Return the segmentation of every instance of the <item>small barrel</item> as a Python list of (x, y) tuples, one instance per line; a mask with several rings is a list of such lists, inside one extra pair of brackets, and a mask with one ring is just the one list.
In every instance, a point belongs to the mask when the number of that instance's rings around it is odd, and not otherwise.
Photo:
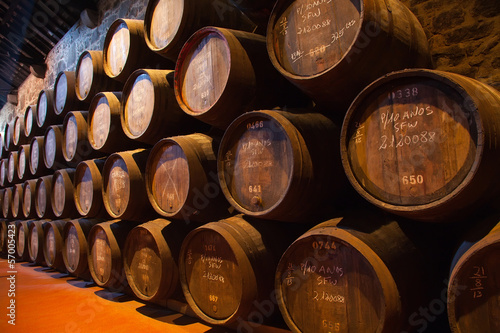
[(173, 68), (174, 64), (156, 54), (147, 47), (144, 37), (144, 21), (136, 19), (125, 19), (119, 18), (112, 23), (107, 32), (104, 42), (103, 52), (104, 56), (104, 71), (108, 76), (121, 82), (125, 82), (134, 71), (141, 68)]
[(37, 116), (36, 120), (38, 128), (47, 128), (48, 126), (61, 123), (63, 118), (58, 115), (54, 112), (54, 89), (46, 89), (40, 91), (37, 102), (36, 110), (37, 110), (36, 114)]
[(500, 119), (495, 113), (500, 106), (500, 93), (493, 88), (475, 80), (457, 74), (423, 69), (411, 69), (388, 74), (369, 85), (354, 101), (345, 117), (341, 135), (341, 152), (343, 165), (348, 178), (356, 190), (369, 202), (392, 213), (423, 221), (449, 221), (452, 217), (463, 218), (499, 194), (500, 180), (496, 175), (496, 167), (500, 162), (500, 139), (495, 133), (500, 124)]
[(151, 151), (146, 167), (146, 187), (150, 203), (159, 215), (176, 219), (181, 219), (187, 222), (192, 221), (206, 222), (220, 219), (228, 216), (229, 204), (222, 193), (217, 176), (217, 169), (216, 154), (218, 146), (218, 140), (204, 134), (191, 134), (189, 135), (166, 138), (158, 142)]
[(106, 222), (100, 223), (92, 227), (88, 236), (88, 264), (91, 275), (95, 283), (101, 287), (122, 292), (130, 292), (123, 266), (122, 250), (128, 233), (137, 225), (129, 221), (119, 220), (114, 220)]
[[(500, 323), (495, 319), (495, 315), (500, 313), (500, 305), (498, 301), (498, 296), (500, 291), (498, 257), (500, 249), (500, 224), (497, 216), (490, 217), (491, 221), (477, 223), (458, 249), (451, 265), (447, 299), (448, 318), (452, 332), (468, 332), (472, 333), (489, 332), (498, 332), (500, 328)], [(482, 230), (488, 225), (487, 231)]]
[(52, 209), (56, 217), (61, 218), (68, 218), (77, 217), (78, 215), (74, 201), (74, 191), (73, 182), (75, 173), (75, 169), (69, 168), (56, 170), (53, 176), (52, 182), (51, 203)]
[(63, 125), (63, 131), (64, 135), (63, 140), (63, 154), (64, 158), (68, 164), (75, 165), (82, 161), (103, 156), (104, 154), (92, 148), (88, 140), (88, 126), (87, 121), (88, 115), (88, 111), (71, 111), (65, 117)]
[(64, 273), (66, 272), (66, 268), (64, 264), (62, 252), (64, 242), (63, 237), (63, 233), (64, 227), (69, 220), (56, 220), (48, 222), (44, 225), (44, 237), (43, 248), (44, 258), (47, 265), (49, 267)]
[(178, 297), (183, 294), (180, 287), (179, 278), (178, 263), (179, 253), (182, 241), (189, 231), (183, 223), (177, 223), (162, 219), (156, 219), (151, 221), (137, 226), (129, 232), (123, 250), (123, 256), (124, 268), (127, 278), (128, 283), (134, 293), (139, 299), (160, 304), (166, 300), (173, 297)]
[(93, 226), (104, 221), (105, 220), (91, 219), (73, 219), (66, 223), (63, 230), (63, 243), (62, 254), (65, 267), (69, 274), (80, 278), (86, 281), (92, 280), (88, 264), (88, 249), (87, 238), (90, 231)]
[(15, 118), (13, 126), (13, 131), (12, 135), (13, 145), (17, 147), (29, 143), (29, 139), (25, 135), (25, 133), (24, 116), (19, 115)]
[(147, 160), (150, 150), (142, 149), (137, 150), (121, 152), (110, 155), (106, 160), (103, 171), (103, 201), (108, 214), (113, 218), (120, 218), (126, 220), (143, 221), (155, 215), (146, 193), (144, 174)]
[(33, 222), (33, 220), (29, 220), (27, 221), (19, 221), (17, 226), (16, 237), (16, 248), (17, 256), (19, 261), (30, 261), (29, 250), (29, 227)]
[(175, 94), (178, 102), (183, 111), (195, 118), (224, 130), (238, 116), (248, 111), (287, 106), (291, 107), (306, 106), (308, 99), (301, 99), (302, 93), (285, 79), (280, 74), (272, 65), (267, 54), (265, 37), (252, 33), (215, 27), (205, 27), (193, 34), (181, 50), (175, 72)]
[[(242, 319), (246, 321), (251, 317), (251, 313), (257, 312), (255, 305), (271, 302), (275, 268), (281, 255), (292, 241), (288, 239), (286, 232), (281, 225), (267, 221), (248, 220), (239, 215), (227, 219), (205, 224), (191, 231), (184, 239), (180, 252), (179, 261), (180, 281), (186, 300), (195, 313), (203, 320), (211, 324), (231, 326), (239, 323)], [(277, 307), (273, 306), (265, 316), (269, 317), (280, 314)]]
[(88, 123), (88, 139), (92, 148), (103, 153), (111, 154), (119, 151), (137, 149), (146, 145), (132, 139), (125, 135), (121, 123), (121, 104), (122, 92), (101, 92), (96, 95), (89, 108)]
[(0, 187), (4, 187), (9, 184), (7, 176), (8, 170), (8, 158), (4, 158), (0, 160)]
[(171, 70), (156, 70), (140, 69), (133, 72), (126, 83), (123, 90), (121, 120), (122, 127), (125, 133), (129, 138), (152, 145), (165, 137), (181, 134), (192, 133), (205, 128), (201, 127), (198, 121), (187, 115), (182, 111), (177, 102), (175, 96), (172, 81), (175, 72)]
[(44, 232), (44, 225), (51, 220), (34, 220), (32, 224), (29, 226), (28, 245), (30, 261), (38, 265), (47, 266), (44, 255), (44, 241), (45, 237)]
[(29, 170), (30, 147), (30, 145), (28, 144), (24, 144), (19, 147), (18, 154), (17, 176), (20, 182), (23, 182), (28, 179), (31, 178), (31, 174)]
[(228, 0), (219, 0), (215, 2), (208, 0), (152, 0), (148, 2), (144, 21), (145, 39), (149, 48), (168, 59), (176, 61), (181, 48), (191, 35), (199, 29), (206, 26), (214, 26), (249, 31), (254, 31), (256, 26)]
[(89, 104), (97, 93), (105, 91), (118, 91), (122, 89), (123, 83), (108, 77), (104, 70), (104, 58), (103, 51), (93, 50), (87, 50), (82, 52), (78, 60), (76, 67), (76, 71), (75, 92), (78, 99)]
[(93, 160), (83, 161), (79, 163), (75, 171), (74, 180), (74, 200), (77, 211), (82, 216), (89, 218), (101, 216), (100, 217), (108, 216), (103, 202), (102, 191), (102, 172), (104, 167), (105, 159), (95, 159)]
[(5, 151), (9, 152), (10, 151), (16, 150), (13, 139), (14, 126), (12, 122), (5, 124), (4, 141), (4, 147)]
[(44, 218), (47, 219), (56, 217), (52, 209), (51, 204), (51, 196), (53, 187), (52, 182), (53, 176), (51, 175), (49, 176), (45, 176), (38, 178), (35, 187), (35, 210), (37, 215), (40, 219)]
[[(0, 220), (0, 252), (5, 255), (9, 254), (9, 249), (11, 253), (11, 255), (15, 255), (15, 250), (13, 247), (13, 243), (12, 239), (14, 239), (13, 236), (15, 232), (15, 225), (14, 221), (9, 220), (5, 219), (1, 219), (3, 220)], [(11, 244), (10, 248), (9, 244)]]
[(12, 199), (12, 194), (13, 188), (11, 187), (7, 187), (3, 189), (3, 191), (2, 210), (3, 216), (5, 219), (13, 219), (11, 207)]
[(37, 217), (35, 206), (35, 201), (36, 197), (35, 194), (36, 189), (36, 185), (37, 179), (32, 179), (30, 180), (26, 180), (23, 184), (23, 194), (22, 207), (22, 211), (24, 218), (29, 219), (33, 219)]
[[(276, 298), (285, 322), (293, 332), (311, 333), (322, 332), (416, 332), (415, 324), (420, 316), (419, 311), (442, 294), (444, 280), (447, 272), (439, 272), (435, 270), (436, 264), (422, 253), (421, 246), (431, 248), (430, 244), (425, 244), (428, 234), (408, 229), (414, 225), (397, 221), (371, 209), (359, 213), (321, 223), (309, 230), (292, 243), (282, 256), (276, 270), (275, 284)], [(433, 316), (432, 322), (426, 322), (430, 327), (438, 324), (437, 316)], [(441, 253), (433, 252), (431, 259), (441, 258)], [(428, 330), (434, 332), (447, 332), (444, 330)]]
[(73, 71), (62, 71), (58, 73), (56, 78), (53, 90), (54, 90), (54, 111), (58, 116), (64, 117), (68, 112), (78, 110), (84, 110), (88, 108), (88, 103), (85, 103), (78, 99), (76, 95), (76, 73)]
[(28, 138), (32, 138), (34, 136), (39, 136), (44, 134), (44, 129), (39, 127), (38, 128), (37, 119), (37, 108), (36, 104), (34, 105), (30, 105), (26, 108), (24, 116), (24, 136)]
[(9, 152), (8, 161), (7, 180), (10, 184), (14, 184), (19, 182), (18, 173), (17, 174), (18, 166), (18, 152), (16, 151), (11, 151)]
[(45, 140), (44, 136), (36, 136), (32, 138), (30, 145), (29, 169), (33, 179), (34, 178), (47, 175), (53, 173), (53, 170), (49, 169), (45, 166), (44, 159), (44, 140)]
[(426, 35), (417, 18), (402, 2), (395, 0), (340, 0), (311, 2), (307, 0), (278, 0), (271, 14), (266, 35), (269, 56), (273, 64), (283, 76), (299, 87), (328, 111), (343, 117), (348, 107), (357, 94), (367, 85), (379, 77), (389, 72), (414, 67), (428, 68), (432, 64)]
[(341, 197), (348, 198), (347, 184), (340, 160), (339, 147), (339, 131), (332, 121), (318, 113), (295, 113), (280, 111), (253, 111), (238, 117), (227, 129), (221, 142), (218, 158), (218, 172), (221, 188), (228, 201), (239, 211), (245, 214), (269, 219), (287, 221), (301, 221), (302, 217), (320, 214), (339, 206)]
[(12, 198), (10, 210), (11, 210), (12, 217), (15, 219), (23, 219), (22, 206), (23, 205), (22, 201), (24, 197), (22, 184), (14, 184), (12, 188)]
[(47, 128), (44, 136), (43, 147), (43, 161), (47, 169), (51, 169), (55, 170), (66, 167), (68, 162), (64, 159), (63, 150), (63, 146), (64, 138), (63, 125), (52, 125)]

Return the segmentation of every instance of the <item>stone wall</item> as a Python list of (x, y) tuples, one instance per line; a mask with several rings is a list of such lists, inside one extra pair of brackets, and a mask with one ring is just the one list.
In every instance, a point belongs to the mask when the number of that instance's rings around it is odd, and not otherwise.
[[(465, 2), (461, 0), (401, 0), (405, 5), (410, 8), (420, 21), (427, 35), (434, 61), (434, 68), (457, 73), (472, 77), (491, 85), (500, 91), (500, 0), (473, 0)], [(110, 25), (118, 18), (131, 18), (144, 19), (148, 0), (131, 0), (127, 1), (111, 0), (103, 0), (98, 3), (99, 15), (99, 25), (94, 29), (90, 29), (80, 23), (75, 24), (48, 55), (47, 60), (48, 70), (45, 79), (38, 79), (31, 75), (19, 89), (19, 102), (17, 106), (7, 103), (0, 112), (0, 129), (4, 128), (6, 123), (11, 122), (17, 114), (24, 114), (27, 105), (35, 104), (41, 89), (53, 88), (54, 82), (58, 73), (63, 70), (74, 71), (80, 54), (84, 51), (93, 49), (102, 50), (105, 36)]]

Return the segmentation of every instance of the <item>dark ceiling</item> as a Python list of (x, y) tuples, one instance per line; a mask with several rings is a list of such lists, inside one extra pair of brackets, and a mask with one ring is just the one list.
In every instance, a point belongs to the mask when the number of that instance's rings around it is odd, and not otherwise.
[(40, 67), (44, 65), (47, 54), (78, 20), (83, 9), (88, 8), (94, 9), (96, 6), (94, 1), (56, 0), (24, 0), (4, 1), (0, 0), (0, 109), (6, 104), (8, 95), (17, 95), (18, 88), (25, 80), (31, 72), (30, 66), (36, 73)]

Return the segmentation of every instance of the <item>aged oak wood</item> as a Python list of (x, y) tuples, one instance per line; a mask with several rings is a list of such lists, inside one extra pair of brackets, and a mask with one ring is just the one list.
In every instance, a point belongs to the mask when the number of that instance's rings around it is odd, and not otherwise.
[(102, 172), (104, 167), (105, 159), (95, 159), (93, 160), (83, 161), (79, 163), (76, 169), (74, 177), (74, 199), (76, 208), (80, 215), (89, 218), (101, 216), (106, 216), (107, 214), (103, 201), (102, 192)]
[(18, 163), (16, 173), (17, 171), (17, 176), (20, 182), (23, 182), (28, 179), (31, 178), (31, 174), (29, 170), (30, 147), (30, 145), (28, 144), (24, 144), (19, 147), (18, 154)]
[(344, 168), (349, 179), (354, 187), (366, 200), (379, 207), (394, 213), (419, 220), (432, 221), (452, 221), (452, 217), (462, 218), (497, 194), (500, 188), (494, 165), (500, 164), (499, 139), (494, 133), (500, 124), (500, 117), (496, 111), (500, 105), (500, 92), (473, 79), (451, 73), (419, 69), (391, 73), (370, 84), (354, 101), (345, 118), (341, 135), (341, 151)]
[(21, 219), (23, 218), (23, 214), (21, 210), (22, 208), (23, 191), (22, 184), (14, 184), (12, 188), (12, 197), (11, 206), (10, 208), (12, 213), (12, 217), (15, 219)]
[(66, 162), (75, 167), (79, 162), (104, 156), (105, 154), (102, 152), (94, 150), (89, 141), (88, 136), (88, 123), (89, 111), (70, 111), (66, 116), (63, 123), (63, 155)]
[(22, 211), (25, 219), (33, 219), (37, 218), (35, 206), (35, 195), (36, 185), (37, 179), (26, 180), (23, 184), (23, 192)]
[(30, 261), (29, 252), (29, 239), (28, 241), (29, 233), (29, 227), (33, 222), (33, 220), (29, 220), (27, 221), (19, 221), (16, 227), (16, 246), (17, 260), (22, 261)]
[(39, 128), (46, 128), (51, 125), (59, 124), (62, 122), (63, 118), (54, 112), (54, 89), (45, 89), (40, 91), (37, 102), (36, 109), (36, 121)]
[(62, 233), (65, 225), (69, 220), (56, 220), (50, 221), (44, 224), (44, 235), (43, 248), (44, 258), (47, 265), (49, 267), (64, 273), (66, 272), (62, 254), (63, 242), (63, 238)]
[(18, 164), (18, 152), (16, 151), (10, 151), (8, 156), (7, 175), (7, 180), (10, 184), (14, 184), (19, 182), (18, 173), (17, 174)]
[(13, 218), (11, 209), (12, 197), (13, 188), (11, 187), (5, 187), (3, 192), (2, 209), (3, 217), (6, 219), (11, 219)]
[(30, 146), (29, 169), (32, 177), (30, 178), (35, 178), (53, 173), (53, 170), (49, 169), (45, 166), (44, 159), (44, 144), (45, 136), (36, 136), (32, 138)]
[(47, 220), (34, 220), (32, 224), (29, 226), (28, 243), (30, 261), (37, 265), (42, 266), (47, 266), (44, 255), (44, 226), (51, 220)]
[(67, 165), (63, 155), (64, 130), (63, 125), (52, 125), (47, 127), (44, 137), (43, 146), (43, 161), (47, 169), (51, 169), (56, 170)]
[(75, 174), (75, 169), (69, 168), (56, 170), (53, 175), (52, 184), (52, 189), (50, 198), (52, 209), (56, 217), (61, 218), (69, 218), (76, 217), (79, 215), (76, 209), (74, 198), (74, 189), (73, 182)]
[(88, 107), (88, 103), (85, 103), (78, 99), (76, 93), (76, 73), (73, 71), (60, 71), (56, 77), (53, 90), (54, 90), (54, 112), (58, 115), (64, 117), (69, 111), (86, 110)]
[(53, 188), (53, 176), (49, 175), (38, 178), (35, 187), (35, 208), (37, 215), (40, 219), (44, 218), (45, 219), (55, 218), (55, 215), (52, 209), (51, 204), (51, 195)]

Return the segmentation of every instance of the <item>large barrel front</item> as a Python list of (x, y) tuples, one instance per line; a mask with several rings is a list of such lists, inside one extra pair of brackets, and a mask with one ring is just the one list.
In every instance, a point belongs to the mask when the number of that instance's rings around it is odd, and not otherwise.
[(32, 177), (38, 177), (47, 175), (53, 173), (53, 170), (47, 168), (44, 163), (45, 137), (43, 136), (36, 136), (32, 138), (30, 145), (29, 169)]
[(29, 253), (29, 260), (34, 263), (41, 266), (47, 266), (44, 255), (44, 227), (50, 220), (35, 220), (29, 227), (28, 243)]
[(47, 169), (51, 169), (56, 170), (62, 167), (66, 167), (66, 162), (64, 158), (63, 151), (63, 142), (64, 138), (63, 129), (63, 125), (52, 125), (47, 128), (44, 136), (43, 147), (43, 161)]
[(78, 99), (75, 91), (76, 85), (76, 73), (73, 71), (62, 71), (58, 73), (56, 78), (53, 90), (54, 90), (54, 112), (59, 116), (64, 117), (68, 112), (78, 110), (82, 110), (87, 109), (89, 103), (85, 103)]
[(30, 148), (30, 144), (24, 144), (19, 147), (18, 154), (17, 176), (20, 182), (23, 182), (28, 179), (32, 178), (29, 169)]
[(76, 209), (74, 198), (74, 189), (73, 182), (75, 174), (75, 169), (67, 168), (58, 170), (54, 174), (52, 180), (52, 190), (50, 198), (52, 210), (56, 217), (61, 218), (69, 218), (76, 217), (79, 215)]
[(151, 151), (146, 167), (146, 187), (150, 203), (159, 215), (182, 220), (187, 222), (194, 221), (211, 221), (228, 216), (229, 204), (223, 195), (218, 182), (217, 174), (216, 155), (218, 144), (217, 140), (207, 135), (201, 134), (192, 134), (188, 135), (166, 138), (158, 142)]
[(341, 137), (341, 152), (345, 171), (354, 188), (367, 200), (378, 207), (410, 218), (429, 221), (449, 221), (454, 217), (459, 217), (488, 202), (500, 190), (499, 179), (496, 175), (496, 165), (500, 164), (499, 140), (495, 133), (500, 124), (500, 117), (497, 111), (500, 105), (500, 93), (492, 88), (475, 80), (455, 74), (428, 70), (408, 70), (389, 74), (372, 83), (359, 95), (351, 106), (344, 120)]
[(310, 216), (322, 213), (327, 209), (333, 209), (336, 205), (334, 198), (347, 197), (347, 182), (341, 165), (339, 153), (339, 130), (327, 117), (317, 113), (296, 114), (282, 111), (253, 111), (238, 117), (227, 129), (221, 142), (218, 158), (218, 173), (221, 187), (227, 199), (236, 209), (245, 214), (284, 221), (300, 221), (303, 216)]
[(35, 209), (38, 217), (47, 219), (55, 217), (51, 204), (51, 198), (53, 187), (53, 176), (44, 176), (37, 179), (35, 187)]
[(54, 89), (46, 89), (39, 92), (36, 108), (36, 120), (38, 128), (46, 128), (51, 125), (57, 124), (61, 122), (62, 118), (54, 112)]
[(74, 177), (74, 200), (77, 211), (81, 216), (90, 217), (105, 216), (107, 213), (103, 202), (102, 191), (102, 173), (105, 161), (104, 159), (98, 159), (94, 160), (90, 160), (79, 163), (76, 169)]
[(36, 184), (37, 180), (35, 179), (24, 181), (23, 186), (23, 193), (22, 210), (23, 214), (26, 219), (33, 219), (37, 217), (35, 206), (35, 196)]
[(70, 165), (76, 166), (79, 162), (103, 156), (104, 154), (93, 149), (90, 144), (88, 138), (88, 118), (89, 112), (85, 111), (72, 111), (67, 113), (63, 125), (63, 143), (62, 147), (64, 160)]
[(430, 67), (430, 56), (427, 38), (423, 29), (414, 14), (399, 1), (393, 0), (335, 0), (331, 1), (279, 0), (273, 9), (269, 22), (267, 36), (268, 53), (274, 65), (282, 74), (308, 94), (319, 104), (324, 105), (328, 111), (343, 115), (354, 98), (363, 88), (377, 78), (389, 72), (412, 67)]
[(43, 250), (45, 261), (48, 267), (52, 268), (61, 272), (65, 273), (66, 269), (64, 264), (62, 252), (63, 246), (63, 231), (64, 227), (68, 220), (56, 220), (45, 223), (44, 228), (44, 235)]

